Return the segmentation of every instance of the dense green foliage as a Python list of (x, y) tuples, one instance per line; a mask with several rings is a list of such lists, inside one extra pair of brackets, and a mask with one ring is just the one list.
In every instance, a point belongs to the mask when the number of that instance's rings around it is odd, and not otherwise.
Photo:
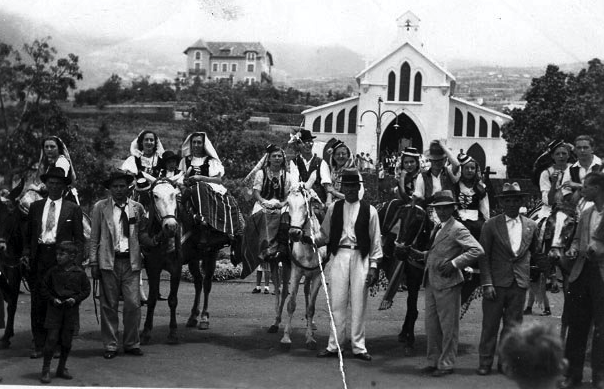
[(596, 140), (596, 153), (601, 154), (604, 150), (604, 65), (598, 58), (588, 62), (588, 67), (575, 74), (562, 72), (556, 65), (549, 65), (542, 77), (534, 78), (525, 96), (527, 103), (524, 110), (515, 110), (510, 113), (514, 120), (504, 126), (502, 130), (504, 139), (508, 142), (508, 152), (504, 162), (507, 166), (509, 177), (529, 177), (532, 170), (532, 164), (552, 139), (563, 139), (571, 143), (576, 136), (583, 134), (591, 135)]

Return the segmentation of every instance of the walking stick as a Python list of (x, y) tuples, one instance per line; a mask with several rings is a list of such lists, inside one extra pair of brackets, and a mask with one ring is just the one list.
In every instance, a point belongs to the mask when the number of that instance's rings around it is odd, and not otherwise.
[(97, 324), (100, 324), (98, 312), (97, 301), (97, 297), (99, 285), (99, 280), (97, 279), (93, 279), (93, 298), (95, 315), (97, 322)]

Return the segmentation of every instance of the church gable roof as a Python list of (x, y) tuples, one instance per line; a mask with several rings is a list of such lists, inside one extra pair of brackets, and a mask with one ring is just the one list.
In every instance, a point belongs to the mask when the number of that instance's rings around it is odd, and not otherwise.
[(406, 46), (408, 46), (428, 61), (430, 64), (443, 73), (451, 80), (454, 82), (455, 78), (452, 73), (451, 73), (431, 58), (424, 52), (409, 42), (405, 42), (399, 46), (395, 49), (372, 63), (358, 74), (354, 77), (358, 80), (365, 75), (371, 70), (375, 68), (396, 53), (401, 50)]

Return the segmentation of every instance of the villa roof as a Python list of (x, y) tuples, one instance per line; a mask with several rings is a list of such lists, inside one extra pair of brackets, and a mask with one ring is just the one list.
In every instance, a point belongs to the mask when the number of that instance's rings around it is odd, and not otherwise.
[(211, 56), (218, 57), (245, 57), (247, 52), (256, 52), (261, 57), (268, 56), (272, 64), (272, 55), (263, 46), (260, 42), (249, 42), (207, 41), (200, 39), (185, 49), (184, 54), (187, 54), (189, 50), (196, 49), (205, 49), (210, 52)]

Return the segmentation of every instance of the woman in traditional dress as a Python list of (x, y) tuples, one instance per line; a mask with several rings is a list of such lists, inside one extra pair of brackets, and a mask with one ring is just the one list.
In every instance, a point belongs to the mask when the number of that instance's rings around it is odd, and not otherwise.
[(563, 200), (563, 196), (561, 190), (564, 172), (570, 164), (569, 160), (572, 150), (572, 146), (560, 140), (551, 142), (548, 146), (547, 151), (552, 161), (550, 166), (542, 171), (540, 175), (539, 184), (543, 204), (539, 217), (547, 217), (551, 214), (552, 208), (555, 204), (560, 204)]
[(71, 183), (68, 187), (64, 196), (66, 199), (79, 204), (79, 200), (77, 191), (73, 186), (76, 179), (76, 174), (67, 148), (63, 141), (58, 136), (48, 136), (43, 141), (39, 160), (37, 173), (32, 186), (35, 189), (40, 189), (44, 188), (44, 184), (40, 180), (41, 175), (46, 173), (51, 167), (61, 167), (65, 173), (65, 177), (71, 177)]
[(351, 151), (348, 146), (338, 139), (331, 147), (329, 151), (330, 155), (329, 164), (331, 175), (332, 186), (331, 186), (327, 196), (327, 204), (328, 206), (333, 202), (339, 199), (344, 199), (344, 194), (340, 192), (340, 179), (343, 169), (354, 168), (355, 164)]
[(211, 142), (208, 138), (205, 132), (195, 132), (188, 135), (181, 147), (182, 154), (182, 158), (178, 169), (185, 173), (185, 183), (192, 184), (200, 181), (209, 184), (212, 189), (221, 194), (226, 194), (226, 189), (222, 184), (222, 177), (225, 172), (224, 167), (219, 158)]
[(407, 202), (410, 202), (415, 188), (415, 183), (417, 178), (420, 173), (420, 153), (415, 147), (406, 147), (402, 153), (401, 167), (401, 171), (398, 182), (398, 191), (399, 197)]
[(138, 179), (145, 178), (144, 175), (147, 174), (157, 179), (163, 166), (161, 157), (164, 153), (164, 149), (160, 140), (155, 132), (148, 130), (144, 130), (132, 141), (130, 149), (131, 154), (124, 162), (121, 168), (135, 175)]
[(480, 168), (476, 160), (465, 154), (461, 153), (457, 158), (461, 166), (461, 175), (459, 181), (454, 184), (454, 193), (456, 198), (459, 203), (458, 212), (459, 218), (461, 222), (470, 232), (475, 239), (479, 240), (481, 230), (484, 222), (490, 218), (490, 208), (486, 188), (481, 179), (481, 175)]

